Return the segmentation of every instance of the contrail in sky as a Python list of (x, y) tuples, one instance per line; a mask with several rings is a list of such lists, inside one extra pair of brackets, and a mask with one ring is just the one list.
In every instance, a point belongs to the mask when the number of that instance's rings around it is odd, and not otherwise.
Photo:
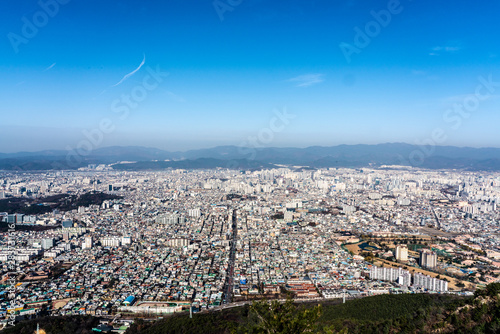
[(56, 64), (57, 63), (54, 63), (52, 64), (48, 67), (43, 70), (43, 71), (47, 71), (54, 67)]
[(110, 87), (115, 87), (119, 85), (125, 81), (134, 74), (141, 69), (141, 68), (145, 63), (145, 55), (144, 53), (144, 57), (142, 61), (138, 67), (134, 70), (131, 72), (127, 74), (117, 83)]

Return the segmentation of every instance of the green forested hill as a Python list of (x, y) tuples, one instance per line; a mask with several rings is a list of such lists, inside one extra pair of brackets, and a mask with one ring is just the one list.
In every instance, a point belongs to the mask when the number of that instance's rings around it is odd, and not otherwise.
[(92, 332), (92, 328), (98, 325), (99, 323), (98, 319), (90, 316), (67, 316), (63, 317), (44, 317), (22, 322), (13, 327), (9, 327), (0, 332), (3, 334), (31, 334), (36, 333), (37, 324), (39, 324), (40, 328), (44, 330), (46, 334), (90, 334), (96, 332)]
[[(314, 329), (307, 329), (303, 332), (328, 333), (344, 332), (351, 333), (380, 333), (412, 332), (410, 331), (425, 333), (441, 321), (445, 321), (448, 312), (466, 304), (469, 300), (459, 297), (448, 295), (405, 294), (403, 295), (381, 295), (348, 301), (344, 304), (323, 304), (319, 309), (320, 315), (314, 321)], [(253, 308), (248, 306), (241, 308), (206, 314), (197, 314), (191, 319), (186, 315), (179, 315), (167, 318), (153, 324), (146, 324), (138, 321), (126, 334), (195, 333), (268, 333)], [(304, 306), (294, 306), (290, 312), (293, 318), (306, 310), (318, 309), (316, 304)], [(278, 310), (273, 316), (288, 318), (279, 313), (286, 313), (286, 310)], [(294, 333), (285, 330), (276, 333)]]
[[(500, 333), (500, 283), (489, 284), (484, 290), (478, 290), (473, 297), (465, 298), (452, 295), (411, 294), (393, 295), (382, 295), (347, 301), (344, 305), (338, 301), (319, 304), (305, 304), (297, 305), (290, 301), (283, 303), (262, 301), (242, 307), (221, 311), (194, 314), (191, 320), (188, 314), (177, 314), (155, 322), (146, 322), (139, 319), (127, 330), (126, 334), (184, 334), (268, 333), (292, 334), (307, 333), (437, 333)], [(73, 317), (41, 318), (19, 324), (2, 332), (8, 334), (32, 334), (37, 322), (50, 334), (80, 334), (91, 333), (91, 329), (98, 322), (94, 317)]]

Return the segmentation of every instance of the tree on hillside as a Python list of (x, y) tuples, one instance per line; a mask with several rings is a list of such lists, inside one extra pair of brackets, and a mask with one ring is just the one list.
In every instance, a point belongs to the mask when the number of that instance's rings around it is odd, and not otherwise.
[(292, 333), (296, 334), (305, 333), (314, 333), (316, 328), (316, 323), (321, 315), (322, 311), (321, 305), (311, 308), (297, 307), (290, 298), (284, 304), (277, 301), (270, 302), (266, 300), (258, 301), (254, 302), (250, 308), (251, 313), (255, 315), (259, 321), (258, 325), (246, 332), (249, 333), (286, 334)]

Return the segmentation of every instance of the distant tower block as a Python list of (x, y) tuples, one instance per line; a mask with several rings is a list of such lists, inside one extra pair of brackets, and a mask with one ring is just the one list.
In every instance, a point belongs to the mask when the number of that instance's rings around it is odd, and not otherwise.
[(420, 266), (430, 268), (435, 268), (437, 264), (437, 257), (436, 253), (428, 249), (425, 249), (421, 251), (420, 256)]
[(406, 262), (408, 261), (408, 249), (406, 245), (398, 245), (396, 248), (396, 259), (397, 261)]

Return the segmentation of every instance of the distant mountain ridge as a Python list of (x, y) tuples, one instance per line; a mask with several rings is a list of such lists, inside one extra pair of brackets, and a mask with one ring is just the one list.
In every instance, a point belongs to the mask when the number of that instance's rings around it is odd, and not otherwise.
[[(305, 166), (315, 168), (338, 167), (379, 167), (383, 165), (400, 165), (436, 169), (484, 170), (493, 171), (500, 171), (500, 148), (480, 148), (445, 146), (423, 147), (402, 143), (387, 143), (372, 145), (361, 144), (357, 145), (315, 146), (303, 148), (286, 147), (282, 148), (273, 147), (261, 148), (230, 146), (220, 146), (212, 148), (191, 150), (180, 152), (171, 152), (155, 148), (135, 146), (114, 146), (95, 149), (84, 156), (62, 150), (49, 150), (34, 152), (0, 153), (0, 170), (31, 170), (74, 169), (92, 164), (115, 164), (115, 169), (153, 169), (176, 168), (191, 169), (223, 167), (238, 169), (247, 169), (270, 168), (277, 165)], [(123, 161), (137, 162), (124, 164), (116, 164)]]

